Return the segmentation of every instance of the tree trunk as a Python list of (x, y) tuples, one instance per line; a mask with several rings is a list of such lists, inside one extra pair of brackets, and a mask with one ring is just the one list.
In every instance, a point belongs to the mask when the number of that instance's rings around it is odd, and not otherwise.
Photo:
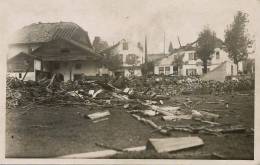
[(236, 67), (237, 71), (237, 76), (239, 71), (239, 66), (237, 62), (236, 64), (237, 68)]
[(207, 72), (207, 60), (205, 61), (203, 61), (203, 74), (206, 74)]

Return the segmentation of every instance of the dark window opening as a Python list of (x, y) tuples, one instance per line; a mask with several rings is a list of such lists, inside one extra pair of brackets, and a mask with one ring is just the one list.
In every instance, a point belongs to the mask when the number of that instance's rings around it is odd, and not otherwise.
[(165, 75), (169, 75), (170, 73), (170, 67), (165, 67)]
[(125, 42), (123, 44), (123, 50), (128, 50), (128, 44), (129, 43)]
[(216, 59), (220, 59), (220, 54), (217, 50), (216, 55)]
[(71, 50), (67, 48), (63, 48), (59, 51), (61, 51), (61, 53), (69, 53), (70, 51)]
[(194, 60), (194, 54), (193, 53), (189, 53), (189, 60)]
[(68, 62), (64, 62), (63, 64), (65, 68), (66, 67), (68, 66)]
[(195, 69), (186, 69), (186, 75), (189, 76), (189, 75), (192, 76), (197, 75), (197, 70)]
[(164, 67), (159, 67), (159, 72), (160, 76), (162, 74), (164, 74)]
[(81, 69), (82, 65), (79, 63), (78, 62), (75, 66), (75, 69)]
[(83, 79), (82, 78), (82, 74), (74, 74), (74, 81), (77, 80)]
[(22, 78), (22, 73), (19, 73), (19, 78)]
[(56, 70), (60, 68), (60, 64), (58, 63), (54, 63), (54, 69), (56, 69)]

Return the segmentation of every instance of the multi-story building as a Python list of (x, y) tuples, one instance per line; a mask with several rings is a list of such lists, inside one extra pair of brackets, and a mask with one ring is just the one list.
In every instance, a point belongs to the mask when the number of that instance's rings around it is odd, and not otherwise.
[(116, 54), (120, 57), (122, 64), (120, 68), (115, 71), (115, 74), (120, 75), (126, 76), (127, 77), (131, 75), (132, 74), (136, 76), (140, 76), (142, 75), (141, 68), (141, 64), (143, 64), (145, 59), (144, 49), (140, 42), (137, 42), (129, 41), (125, 39), (123, 39), (120, 43), (115, 49)]
[[(190, 45), (179, 49), (175, 49), (175, 50), (172, 54), (162, 58), (159, 60), (155, 62), (154, 73), (156, 74), (160, 74), (167, 75), (176, 74), (184, 76), (195, 75), (202, 75), (203, 73), (203, 64), (201, 60), (197, 57), (195, 47)], [(209, 72), (213, 70), (223, 63), (228, 62), (230, 66), (226, 68), (225, 72), (229, 75), (237, 75), (237, 70), (236, 68), (237, 66), (229, 59), (228, 54), (224, 49), (224, 45), (222, 45), (215, 48), (214, 52), (211, 56), (211, 58), (208, 62), (207, 67), (207, 71)], [(178, 67), (174, 66), (177, 64), (173, 62), (176, 61), (177, 57), (181, 57), (182, 59), (182, 63), (181, 65), (180, 63)], [(241, 65), (240, 62), (239, 65)]]

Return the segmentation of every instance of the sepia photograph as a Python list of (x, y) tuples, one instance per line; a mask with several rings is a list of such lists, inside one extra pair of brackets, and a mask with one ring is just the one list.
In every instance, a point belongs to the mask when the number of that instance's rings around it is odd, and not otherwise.
[(1, 44), (3, 91), (3, 124), (2, 147), (4, 159), (55, 159), (64, 162), (68, 160), (128, 160), (155, 160), (256, 160), (255, 118), (256, 88), (256, 42), (259, 24), (260, 0), (252, 0), (142, 0), (9, 0), (1, 2)]

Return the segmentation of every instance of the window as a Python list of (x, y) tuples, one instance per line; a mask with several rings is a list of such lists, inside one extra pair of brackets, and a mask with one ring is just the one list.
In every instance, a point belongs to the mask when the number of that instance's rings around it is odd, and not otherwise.
[(55, 62), (54, 65), (54, 69), (56, 69), (56, 70), (60, 68), (60, 64), (57, 62)]
[(65, 67), (69, 66), (68, 65), (68, 62), (64, 62), (63, 65)]
[(216, 53), (216, 59), (220, 59), (220, 54), (218, 50)]
[(194, 53), (190, 53), (188, 54), (189, 56), (189, 60), (194, 60)]
[(22, 73), (19, 73), (19, 78), (22, 78)]
[(67, 48), (63, 48), (59, 51), (61, 51), (61, 53), (69, 53), (71, 51)]
[(198, 58), (196, 53), (194, 53), (194, 60), (197, 60)]
[(82, 75), (80, 74), (74, 74), (74, 79), (72, 80), (76, 81), (74, 80), (78, 80), (82, 79)]
[(128, 43), (127, 42), (123, 42), (123, 50), (128, 50)]
[(79, 63), (78, 62), (75, 66), (75, 69), (81, 69), (82, 65)]
[(120, 54), (118, 55), (120, 63), (123, 64), (123, 54)]
[(159, 67), (159, 74), (164, 74), (164, 67)]
[(189, 75), (193, 76), (191, 75), (197, 75), (197, 73), (196, 69), (186, 69), (186, 73), (187, 77)]
[(170, 67), (165, 67), (165, 75), (169, 75), (170, 73)]

